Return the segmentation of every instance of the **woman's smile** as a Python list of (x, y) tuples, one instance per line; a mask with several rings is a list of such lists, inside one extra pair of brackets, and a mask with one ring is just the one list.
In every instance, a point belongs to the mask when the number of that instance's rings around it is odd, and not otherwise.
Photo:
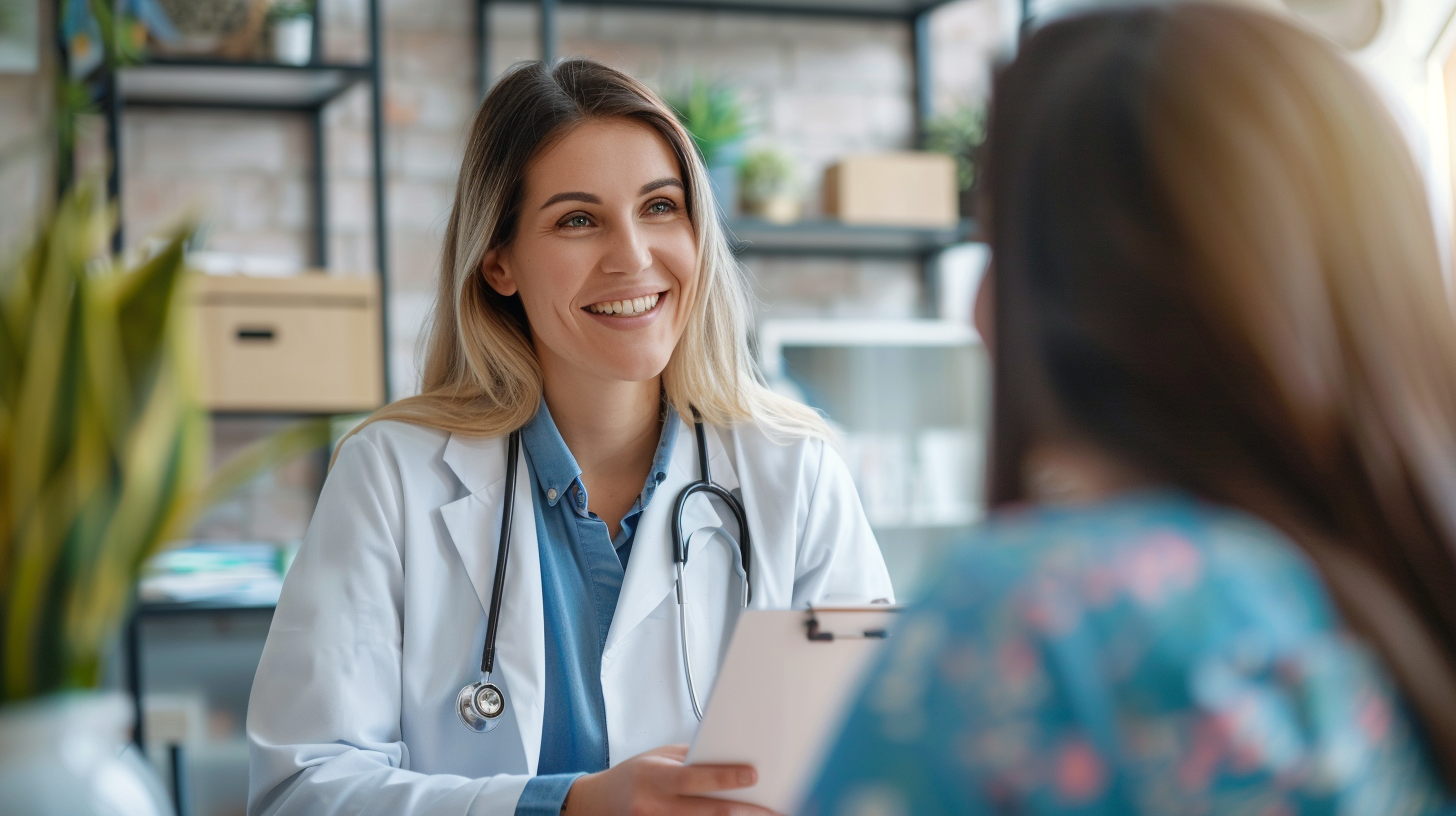
[(593, 315), (604, 316), (637, 317), (655, 310), (661, 298), (666, 292), (652, 292), (650, 294), (615, 300), (605, 300), (589, 305), (583, 308)]

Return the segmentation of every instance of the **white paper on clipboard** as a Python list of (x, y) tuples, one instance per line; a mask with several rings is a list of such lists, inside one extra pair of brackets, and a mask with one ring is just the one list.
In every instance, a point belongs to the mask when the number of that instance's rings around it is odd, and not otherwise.
[[(897, 607), (874, 605), (803, 610), (747, 610), (741, 613), (698, 731), (688, 753), (687, 764), (752, 764), (758, 771), (758, 782), (753, 787), (714, 794), (721, 798), (749, 802), (783, 814), (796, 811), (817, 768), (862, 672), (881, 646)], [(811, 620), (815, 622), (818, 639), (810, 639)]]

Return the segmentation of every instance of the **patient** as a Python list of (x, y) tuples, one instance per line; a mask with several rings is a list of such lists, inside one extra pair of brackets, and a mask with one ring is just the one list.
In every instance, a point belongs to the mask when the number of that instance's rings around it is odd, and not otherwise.
[(950, 560), (921, 604), (906, 614), (861, 693), (805, 809), (812, 814), (1368, 814), (1380, 816), (1450, 812), (1456, 745), (1456, 328), (1420, 179), (1387, 112), (1355, 71), (1321, 42), (1272, 17), (1246, 10), (1193, 3), (1093, 14), (1052, 24), (1035, 34), (996, 83), (984, 186), (996, 269), (977, 302), (977, 318), (995, 358), (994, 442), (988, 482), (993, 518)]

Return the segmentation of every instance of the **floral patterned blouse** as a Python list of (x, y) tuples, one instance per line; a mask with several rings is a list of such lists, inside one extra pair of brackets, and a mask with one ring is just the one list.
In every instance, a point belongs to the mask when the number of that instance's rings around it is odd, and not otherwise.
[(1171, 493), (1145, 493), (1091, 508), (1021, 511), (990, 522), (946, 564), (924, 600), (905, 614), (864, 686), (804, 808), (806, 816), (899, 816), (913, 814), (1074, 814), (1085, 816), (1293, 816), (1297, 814), (1396, 816), (1454, 813), (1409, 713), (1375, 655), (1345, 631), (1313, 567), (1283, 535), (1248, 516)]

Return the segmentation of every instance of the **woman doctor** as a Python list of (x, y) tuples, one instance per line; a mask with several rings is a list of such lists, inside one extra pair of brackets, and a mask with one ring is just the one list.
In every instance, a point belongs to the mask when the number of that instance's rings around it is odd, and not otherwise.
[[(622, 73), (588, 60), (520, 64), (497, 83), (474, 117), (444, 243), (439, 292), (421, 395), (387, 406), (341, 445), (303, 546), (289, 573), (253, 686), (247, 725), (251, 757), (249, 814), (471, 814), (762, 813), (700, 795), (752, 784), (749, 766), (685, 766), (683, 753), (699, 722), (683, 667), (688, 650), (699, 703), (704, 704), (742, 596), (736, 542), (747, 541), (750, 605), (758, 609), (891, 599), (889, 579), (847, 472), (817, 414), (770, 393), (756, 377), (746, 337), (748, 292), (720, 229), (706, 173), (688, 135), (653, 92)], [(694, 417), (700, 417), (711, 479), (744, 507), (748, 529), (740, 529), (729, 501), (699, 492), (682, 504), (687, 620), (680, 623), (672, 531), (682, 488), (704, 477)], [(501, 593), (491, 683), (500, 695), (479, 701), (498, 715), (485, 732), (466, 727), (456, 695), (482, 680), (482, 653), (494, 594)], [(495, 576), (509, 471), (515, 468), (513, 526), (501, 581)], [(514, 431), (519, 431), (519, 455), (507, 461)]]

